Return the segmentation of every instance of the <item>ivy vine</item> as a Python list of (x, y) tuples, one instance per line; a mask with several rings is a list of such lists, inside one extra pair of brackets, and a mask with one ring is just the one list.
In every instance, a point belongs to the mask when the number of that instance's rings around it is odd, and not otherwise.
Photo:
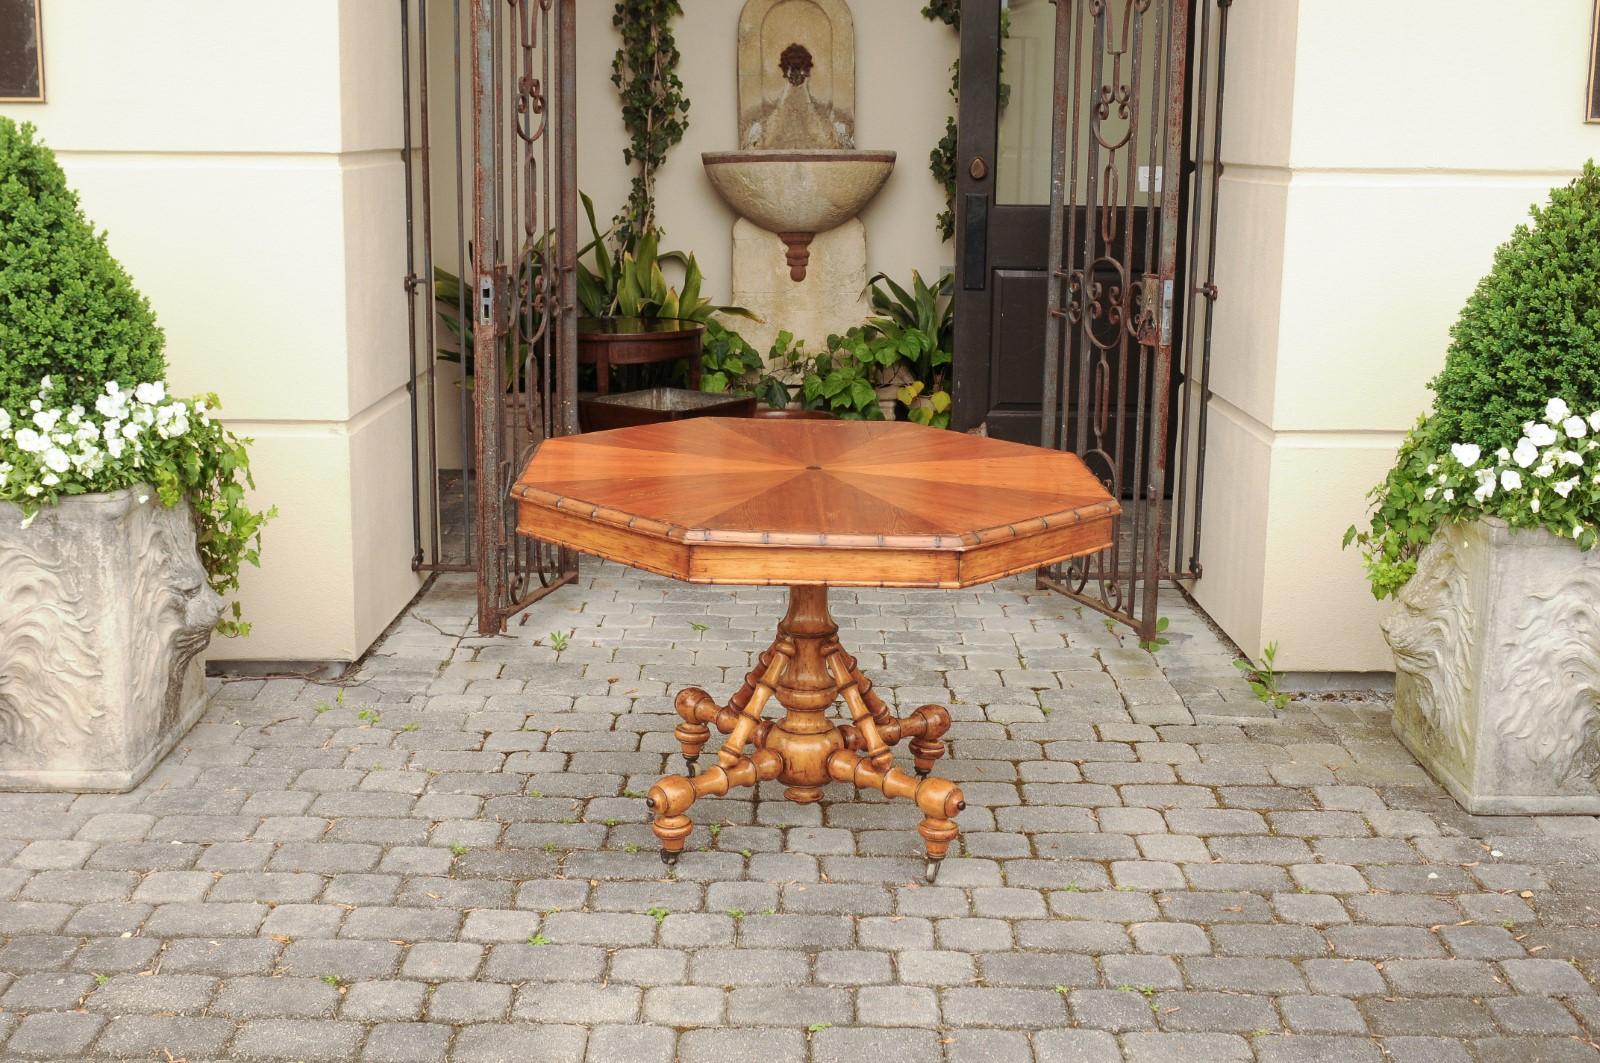
[[(958, 126), (956, 116), (947, 116), (944, 134), (930, 153), (929, 168), (931, 174), (945, 190), (945, 205), (935, 220), (942, 238), (946, 242), (953, 238), (955, 220), (954, 207), (957, 177), (956, 166), (958, 139)], [(925, 18), (945, 24), (960, 33), (960, 0), (930, 0), (920, 11)], [(1010, 85), (1003, 80), (1004, 41), (1009, 35), (1010, 11), (1002, 8), (1000, 30), (1002, 48), (1000, 60), (1001, 76), (997, 91), (999, 110), (1003, 112), (1009, 100)], [(959, 109), (959, 60), (952, 64), (949, 93)]]
[(612, 22), (623, 40), (614, 58), (611, 79), (621, 98), (623, 123), (631, 138), (623, 153), (626, 164), (637, 167), (628, 199), (615, 219), (618, 247), (623, 250), (632, 248), (641, 234), (655, 227), (654, 180), (671, 147), (681, 141), (688, 126), (689, 102), (676, 71), (680, 58), (670, 22), (683, 13), (679, 0), (617, 0)]

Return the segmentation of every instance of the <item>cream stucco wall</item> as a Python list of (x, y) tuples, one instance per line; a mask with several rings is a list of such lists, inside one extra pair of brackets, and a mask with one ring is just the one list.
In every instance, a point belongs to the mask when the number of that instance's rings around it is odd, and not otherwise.
[(419, 585), (411, 570), (405, 356), (397, 18), (393, 5), (370, 0), (281, 0), (271, 5), (220, 4), (207, 0), (145, 0), (133, 5), (94, 0), (44, 0), (43, 17), (48, 103), (4, 106), (3, 114), (36, 123), (78, 189), (89, 218), (110, 232), (110, 245), (151, 300), (167, 333), (171, 384), (178, 393), (218, 391), (232, 429), (255, 438), (256, 502), (277, 504), (283, 515), (268, 528), (262, 569), (245, 572), (243, 602), (255, 630), (248, 639), (214, 643), (213, 659), (350, 660), (362, 653)]
[(1200, 602), (1245, 649), (1278, 641), (1280, 667), (1301, 672), (1367, 672), (1393, 668), (1376, 626), (1383, 608), (1370, 597), (1356, 553), (1339, 548), (1343, 529), (1364, 516), (1366, 490), (1382, 477), (1405, 430), (1430, 402), (1426, 384), (1441, 366), (1450, 325), (1497, 247), (1534, 202), (1600, 152), (1600, 126), (1582, 124), (1585, 49), (1594, 8), (1591, 0), (1544, 0), (1509, 11), (1494, 0), (1418, 0), (1405, 4), (1351, 4), (1334, 0), (1278, 0), (1232, 7), (1216, 330), (1202, 578), (1195, 587)]
[[(867, 229), (868, 274), (882, 271), (905, 281), (914, 267), (930, 278), (953, 265), (953, 246), (942, 242), (934, 222), (943, 205), (943, 191), (928, 173), (928, 155), (942, 135), (954, 102), (948, 94), (951, 65), (957, 56), (957, 36), (951, 29), (920, 16), (920, 3), (855, 0), (850, 5), (856, 32), (856, 143), (860, 148), (898, 152), (897, 167), (861, 217)], [(673, 30), (683, 58), (678, 69), (690, 104), (688, 133), (672, 151), (657, 180), (657, 213), (667, 246), (694, 252), (707, 278), (705, 294), (717, 299), (729, 298), (734, 214), (720, 201), (704, 174), (699, 154), (738, 147), (736, 43), (737, 21), (744, 0), (690, 0)], [(632, 173), (621, 157), (627, 138), (609, 71), (619, 40), (611, 25), (611, 3), (583, 2), (578, 17), (579, 184), (593, 199), (602, 225), (617, 212), (628, 194)]]

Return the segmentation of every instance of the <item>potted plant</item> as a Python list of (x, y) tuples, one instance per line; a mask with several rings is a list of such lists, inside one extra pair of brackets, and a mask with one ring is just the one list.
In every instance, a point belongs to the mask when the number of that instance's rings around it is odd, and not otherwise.
[(871, 304), (876, 312), (863, 329), (870, 338), (877, 366), (874, 382), (887, 417), (894, 417), (896, 400), (907, 407), (909, 420), (947, 428), (950, 399), (945, 386), (953, 348), (953, 275), (946, 273), (932, 286), (925, 283), (917, 270), (913, 270), (910, 289), (901, 286), (880, 272), (869, 281)]
[(1600, 813), (1600, 553), (1593, 550), (1600, 527), (1600, 170), (1591, 162), (1571, 185), (1556, 190), (1496, 253), (1492, 269), (1472, 294), (1455, 326), (1444, 370), (1433, 382), (1434, 408), (1408, 435), (1385, 482), (1374, 489), (1370, 528), (1346, 532), (1346, 544), (1361, 544), (1374, 593), (1399, 600), (1382, 628), (1397, 660), (1394, 731), (1467, 810), (1477, 813)]
[(244, 497), (251, 483), (246, 446), (213, 419), (216, 398), (176, 399), (166, 394), (163, 336), (148, 304), (87, 221), (52, 154), (26, 125), (0, 119), (0, 352), (0, 649), (0, 789), (125, 790), (137, 784), (197, 718), (206, 702), (200, 655), (214, 631), (245, 634), (237, 603), (225, 614), (223, 600), (237, 588), (241, 562), (258, 563), (261, 527), (272, 514), (252, 510)]
[[(577, 275), (578, 296), (582, 315), (578, 323), (578, 361), (596, 366), (596, 389), (603, 394), (610, 390), (610, 369), (619, 366), (682, 362), (687, 368), (688, 387), (699, 388), (700, 358), (706, 325), (714, 313), (755, 318), (746, 308), (717, 305), (700, 294), (703, 278), (694, 254), (659, 250), (659, 232), (647, 227), (632, 240), (613, 249), (608, 243), (613, 231), (599, 232), (592, 202), (586, 194), (581, 198), (591, 231), (592, 267), (579, 256)], [(685, 271), (681, 290), (668, 285), (661, 263), (670, 261), (680, 263)]]

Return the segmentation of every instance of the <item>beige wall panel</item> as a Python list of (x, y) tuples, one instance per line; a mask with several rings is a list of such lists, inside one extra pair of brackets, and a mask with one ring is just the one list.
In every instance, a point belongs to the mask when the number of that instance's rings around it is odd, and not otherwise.
[(1275, 406), (1270, 422), (1278, 430), (1380, 429), (1403, 432), (1430, 405), (1432, 397), (1426, 386), (1443, 365), (1451, 328), (1468, 296), (1492, 263), (1493, 251), (1527, 215), (1530, 204), (1544, 199), (1553, 178), (1540, 177), (1297, 173), (1289, 190)]
[[(340, 149), (345, 152), (400, 148), (402, 135), (399, 4), (377, 0), (338, 0), (340, 111)], [(448, 9), (451, 0), (434, 0)], [(410, 0), (411, 10), (425, 0)], [(332, 0), (321, 0), (327, 6)], [(421, 75), (413, 71), (414, 79)]]
[(1299, 8), (1303, 5), (1292, 0), (1274, 0), (1264, 3), (1233, 4), (1229, 18), (1223, 157), (1229, 164), (1278, 167), (1288, 165), (1293, 114)]
[(349, 425), (350, 498), (355, 600), (355, 644), (362, 653), (384, 630), (421, 587), (422, 579), (410, 569), (413, 550), (409, 448), (410, 442), (407, 396), (402, 387), (375, 404)]
[(1211, 383), (1214, 392), (1255, 422), (1267, 426), (1271, 421), (1280, 342), (1285, 220), (1288, 200), (1287, 174), (1279, 170), (1229, 166), (1222, 181), (1219, 202), (1226, 225), (1218, 236), (1217, 282), (1220, 296), (1215, 305)]
[(1300, 0), (1300, 45), (1296, 51), (1292, 158), (1295, 168), (1428, 169), (1568, 173), (1600, 151), (1600, 127), (1582, 123), (1587, 45), (1594, 11), (1593, 0), (1529, 0), (1509, 5), (1500, 0), (1409, 0), (1397, 3)]
[[(404, 385), (409, 369), (408, 341), (406, 323), (404, 203), (403, 169), (398, 153), (370, 153), (345, 158), (343, 168), (346, 352), (349, 387), (348, 409), (354, 416)], [(418, 349), (419, 372), (426, 369), (428, 360), (419, 310)]]
[(1357, 548), (1342, 549), (1343, 532), (1351, 524), (1364, 525), (1367, 491), (1385, 475), (1400, 439), (1387, 433), (1341, 434), (1279, 435), (1272, 450), (1271, 487), (1266, 524), (1267, 550), (1260, 619), (1261, 640), (1279, 642), (1279, 669), (1301, 672), (1365, 672), (1393, 670), (1393, 660), (1380, 634), (1379, 621), (1387, 606), (1372, 597)]
[(343, 231), (342, 177), (336, 157), (114, 155), (65, 153), (61, 160), (92, 221), (110, 232), (110, 247), (151, 301), (166, 333), (171, 385), (177, 393), (217, 391), (231, 420), (339, 420), (346, 417), (344, 267), (338, 234)]
[(275, 0), (271, 3), (218, 2), (214, 0), (43, 0), (43, 27), (47, 104), (0, 108), (0, 112), (38, 123), (57, 148), (90, 151), (231, 152), (337, 151), (340, 147), (340, 70), (338, 6), (329, 0)]
[(241, 577), (245, 618), (254, 625), (249, 638), (215, 641), (209, 654), (211, 660), (352, 660), (366, 646), (357, 642), (353, 607), (356, 571), (351, 528), (349, 441), (341, 426), (258, 423), (234, 424), (238, 433), (256, 438), (251, 460), (258, 488), (250, 501), (259, 506), (277, 504), (281, 516), (266, 528), (261, 570), (246, 566)]
[(1191, 584), (1194, 596), (1217, 623), (1242, 647), (1260, 645), (1263, 585), (1261, 575), (1265, 563), (1272, 466), (1271, 441), (1259, 425), (1223, 400), (1213, 399), (1210, 413), (1206, 459), (1205, 519), (1200, 560), (1205, 576)]

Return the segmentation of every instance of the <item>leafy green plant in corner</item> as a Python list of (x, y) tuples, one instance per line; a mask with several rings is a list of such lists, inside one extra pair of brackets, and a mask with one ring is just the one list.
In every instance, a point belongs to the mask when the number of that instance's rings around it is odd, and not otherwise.
[(1233, 662), (1235, 667), (1243, 672), (1252, 692), (1258, 700), (1276, 710), (1281, 710), (1288, 704), (1290, 697), (1280, 689), (1282, 674), (1275, 669), (1277, 642), (1270, 642), (1262, 649), (1260, 661), (1253, 661), (1247, 657)]
[(784, 376), (796, 377), (796, 366), (803, 358), (803, 347), (786, 331), (780, 331), (764, 357), (738, 333), (713, 318), (707, 321), (702, 350), (701, 390), (711, 393), (750, 393), (771, 408), (780, 409), (788, 405), (792, 397)]

